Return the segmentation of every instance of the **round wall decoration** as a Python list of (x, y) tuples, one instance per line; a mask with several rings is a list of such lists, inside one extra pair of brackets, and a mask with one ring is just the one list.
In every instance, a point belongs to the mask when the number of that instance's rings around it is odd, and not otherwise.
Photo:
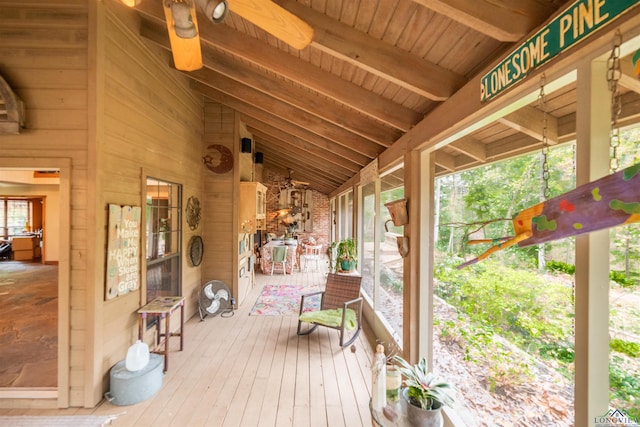
[(193, 236), (190, 240), (188, 246), (188, 255), (192, 265), (195, 266), (199, 266), (202, 260), (203, 252), (203, 242), (201, 236)]
[(222, 174), (230, 171), (233, 167), (233, 155), (230, 149), (223, 145), (215, 144), (207, 146), (207, 152), (203, 159), (205, 166), (214, 173)]
[(201, 217), (201, 211), (199, 199), (195, 196), (191, 196), (187, 201), (186, 212), (186, 220), (189, 226), (192, 231), (198, 228)]

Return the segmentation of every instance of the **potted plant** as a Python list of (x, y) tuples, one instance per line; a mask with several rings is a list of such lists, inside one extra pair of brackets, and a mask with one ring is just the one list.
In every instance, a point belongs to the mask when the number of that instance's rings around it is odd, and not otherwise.
[(351, 238), (347, 238), (340, 241), (337, 245), (337, 260), (336, 271), (340, 270), (345, 271), (352, 271), (356, 269), (357, 265), (357, 246), (355, 240)]
[(414, 366), (409, 363), (400, 356), (396, 355), (393, 359), (398, 366), (400, 371), (405, 378), (405, 383), (406, 387), (402, 391), (402, 395), (406, 399), (407, 407), (407, 417), (412, 425), (423, 427), (440, 427), (444, 424), (441, 412), (442, 406), (446, 405), (451, 406), (454, 402), (454, 391), (450, 384), (440, 380), (433, 373), (428, 372), (426, 360), (424, 357)]

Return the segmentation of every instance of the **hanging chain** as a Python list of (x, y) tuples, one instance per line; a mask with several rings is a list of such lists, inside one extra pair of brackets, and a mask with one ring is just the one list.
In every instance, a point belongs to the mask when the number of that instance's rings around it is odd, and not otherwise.
[(616, 31), (614, 45), (607, 63), (607, 79), (609, 90), (611, 93), (611, 121), (612, 119), (610, 142), (610, 172), (614, 173), (618, 170), (619, 164), (617, 151), (620, 144), (620, 135), (619, 120), (622, 109), (622, 100), (619, 85), (619, 81), (621, 76), (620, 53), (620, 47), (622, 40), (621, 32)]
[(571, 320), (571, 330), (572, 336), (575, 341), (575, 315), (576, 307), (575, 302), (576, 286), (575, 275), (572, 281), (571, 299), (571, 303), (573, 308), (573, 316)]
[(547, 110), (545, 90), (544, 86), (546, 82), (544, 72), (541, 76), (540, 85), (540, 91), (538, 97), (538, 105), (542, 110), (543, 114), (542, 127), (542, 154), (543, 158), (542, 167), (542, 176), (544, 184), (544, 188), (543, 192), (545, 200), (549, 198), (549, 175), (548, 154), (549, 150), (548, 133), (548, 127)]
[(572, 173), (573, 181), (574, 179), (573, 185), (576, 186), (576, 173), (577, 153), (577, 143), (574, 142), (572, 145)]

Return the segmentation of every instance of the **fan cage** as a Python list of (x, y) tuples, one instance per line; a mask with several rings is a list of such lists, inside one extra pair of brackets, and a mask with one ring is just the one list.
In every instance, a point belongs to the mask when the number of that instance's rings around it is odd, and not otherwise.
[(233, 306), (231, 294), (229, 287), (223, 282), (219, 280), (213, 280), (205, 283), (201, 289), (199, 301), (199, 312), (202, 321), (208, 315), (216, 316), (222, 313), (233, 309)]

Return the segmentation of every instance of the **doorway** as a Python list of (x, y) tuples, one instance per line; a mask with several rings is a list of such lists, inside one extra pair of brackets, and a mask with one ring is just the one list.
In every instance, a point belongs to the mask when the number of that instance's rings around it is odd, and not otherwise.
[[(0, 167), (0, 198), (3, 202), (0, 212), (0, 239), (12, 243), (10, 256), (0, 259), (0, 305), (4, 313), (0, 318), (0, 345), (3, 350), (0, 354), (0, 396), (12, 398), (12, 393), (17, 393), (24, 397), (49, 398), (58, 396), (61, 337), (60, 331), (67, 327), (60, 324), (59, 238), (63, 214), (60, 208), (61, 189), (59, 174), (41, 173), (36, 162), (33, 167), (7, 168)], [(64, 337), (62, 342), (67, 342), (68, 337)]]

